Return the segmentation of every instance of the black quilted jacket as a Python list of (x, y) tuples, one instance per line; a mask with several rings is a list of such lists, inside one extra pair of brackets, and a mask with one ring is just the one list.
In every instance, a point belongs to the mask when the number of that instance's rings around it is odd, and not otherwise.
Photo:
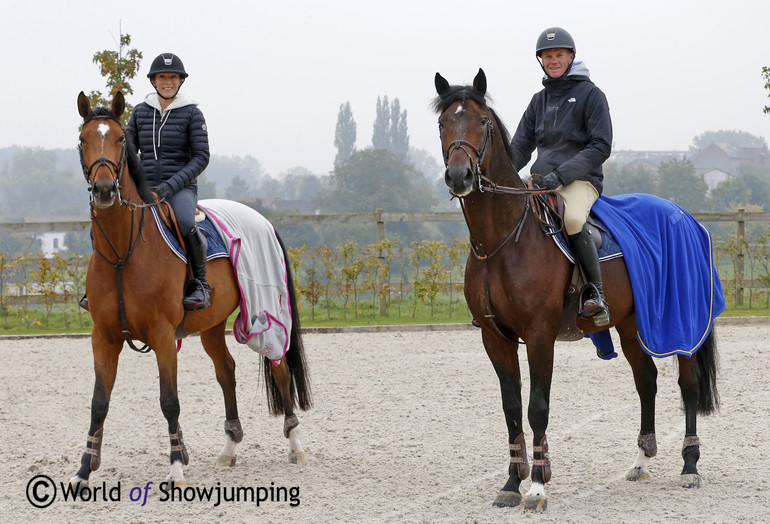
[(146, 172), (150, 186), (154, 188), (163, 183), (167, 184), (174, 193), (185, 187), (197, 188), (196, 179), (204, 170), (208, 164), (210, 156), (205, 118), (194, 100), (183, 95), (178, 95), (165, 112), (161, 113), (157, 95), (152, 94), (134, 108), (128, 123), (127, 131), (139, 151), (142, 164)]

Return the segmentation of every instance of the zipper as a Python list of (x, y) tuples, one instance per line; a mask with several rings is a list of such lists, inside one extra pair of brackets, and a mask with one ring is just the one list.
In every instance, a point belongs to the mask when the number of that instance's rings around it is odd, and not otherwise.
[(157, 145), (156, 142), (156, 135), (155, 131), (156, 119), (156, 115), (157, 109), (154, 109), (153, 114), (153, 151), (154, 149), (155, 160), (158, 160), (157, 148), (161, 148), (161, 133), (164, 126), (168, 119), (171, 110), (166, 110), (165, 116), (161, 115), (161, 122), (159, 127), (157, 131)]

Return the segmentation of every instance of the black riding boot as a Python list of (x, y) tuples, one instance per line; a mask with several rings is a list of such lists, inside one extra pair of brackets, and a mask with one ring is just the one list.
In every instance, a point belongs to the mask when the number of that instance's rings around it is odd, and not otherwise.
[(586, 277), (587, 285), (581, 293), (581, 298), (586, 290), (590, 295), (582, 302), (582, 306), (578, 314), (581, 318), (592, 319), (597, 326), (609, 325), (609, 308), (604, 296), (600, 265), (596, 247), (593, 242), (587, 223), (579, 234), (569, 235), (570, 243), (577, 260)]
[(210, 289), (206, 279), (207, 259), (206, 261), (207, 243), (203, 234), (199, 231), (197, 227), (194, 227), (185, 237), (185, 242), (189, 259), (192, 269), (194, 279), (188, 283), (185, 289), (185, 296), (182, 302), (186, 310), (199, 310), (210, 306)]

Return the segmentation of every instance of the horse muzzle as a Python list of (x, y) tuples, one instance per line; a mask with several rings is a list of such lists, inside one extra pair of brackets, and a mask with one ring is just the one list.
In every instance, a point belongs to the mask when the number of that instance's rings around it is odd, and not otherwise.
[(464, 197), (471, 193), (473, 189), (474, 179), (474, 174), (472, 170), (469, 166), (465, 165), (466, 166), (448, 166), (445, 171), (445, 182), (449, 189), (451, 194), (457, 197)]
[(116, 180), (112, 179), (107, 180), (97, 180), (89, 188), (91, 195), (91, 199), (95, 207), (102, 209), (108, 208), (114, 204), (118, 195), (118, 189)]

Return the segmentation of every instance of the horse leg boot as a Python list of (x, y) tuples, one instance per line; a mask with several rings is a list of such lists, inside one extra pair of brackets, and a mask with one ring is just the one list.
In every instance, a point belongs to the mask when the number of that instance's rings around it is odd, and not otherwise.
[(584, 272), (588, 283), (587, 287), (591, 294), (582, 304), (579, 315), (582, 319), (592, 319), (597, 326), (603, 326), (609, 324), (609, 308), (604, 296), (600, 265), (596, 247), (591, 237), (591, 233), (588, 225), (584, 224), (581, 233), (568, 236), (577, 260)]
[(185, 237), (185, 242), (187, 249), (187, 254), (190, 260), (194, 279), (188, 285), (185, 291), (185, 296), (182, 302), (186, 310), (195, 310), (207, 308), (210, 304), (210, 288), (206, 280), (207, 272), (207, 261), (206, 257), (207, 245), (205, 238), (198, 228), (195, 225)]

